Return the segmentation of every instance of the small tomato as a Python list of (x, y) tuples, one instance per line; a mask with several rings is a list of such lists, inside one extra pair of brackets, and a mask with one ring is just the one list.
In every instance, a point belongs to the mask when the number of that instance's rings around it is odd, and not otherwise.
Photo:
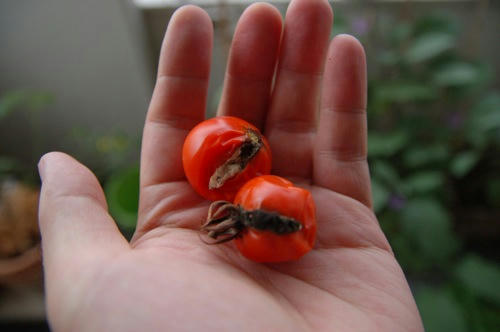
[(305, 189), (294, 186), (291, 182), (277, 176), (265, 175), (253, 179), (248, 182), (238, 191), (233, 204), (226, 202), (214, 202), (210, 208), (208, 217), (201, 229), (218, 243), (224, 242), (234, 239), (236, 246), (243, 255), (249, 259), (259, 262), (280, 262), (298, 259), (311, 250), (314, 244), (316, 233), (316, 225), (315, 206), (311, 193)]
[(233, 200), (236, 193), (242, 185), (253, 177), (270, 173), (271, 165), (271, 151), (268, 143), (257, 128), (245, 121), (236, 117), (222, 116), (206, 120), (194, 127), (187, 136), (183, 146), (182, 158), (185, 175), (192, 186), (200, 195), (209, 200)]

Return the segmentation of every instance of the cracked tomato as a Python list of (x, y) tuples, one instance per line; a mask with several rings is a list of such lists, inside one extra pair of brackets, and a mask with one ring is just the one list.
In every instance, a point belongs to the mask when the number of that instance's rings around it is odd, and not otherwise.
[(257, 176), (270, 173), (271, 165), (271, 151), (267, 141), (256, 127), (241, 119), (228, 116), (220, 116), (203, 121), (192, 129), (186, 138), (183, 147), (182, 158), (185, 175), (195, 191), (208, 200), (225, 200), (232, 201), (240, 187), (251, 179)]
[(308, 190), (294, 186), (291, 182), (280, 177), (271, 175), (265, 175), (253, 179), (248, 182), (238, 191), (233, 204), (225, 201), (214, 202), (210, 207), (207, 219), (201, 228), (208, 236), (214, 240), (213, 244), (234, 240), (237, 247), (242, 254), (249, 259), (259, 262), (280, 262), (298, 259), (311, 250), (314, 244), (316, 233), (316, 226), (315, 205), (311, 194)]

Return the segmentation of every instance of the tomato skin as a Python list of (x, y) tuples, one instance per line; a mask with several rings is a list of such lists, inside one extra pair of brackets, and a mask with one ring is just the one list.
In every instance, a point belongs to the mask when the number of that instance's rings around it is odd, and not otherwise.
[(312, 249), (316, 235), (316, 225), (315, 206), (311, 193), (305, 189), (296, 187), (289, 181), (274, 175), (267, 175), (253, 178), (241, 188), (235, 197), (234, 204), (239, 205), (246, 210), (254, 210), (259, 209), (277, 212), (284, 216), (290, 217), (302, 223), (302, 229), (294, 233), (283, 235), (276, 234), (270, 231), (264, 231), (251, 228), (246, 228), (234, 241), (239, 251), (247, 258), (257, 262), (280, 262), (298, 259)]
[[(182, 157), (185, 175), (193, 188), (202, 196), (210, 201), (221, 200), (233, 201), (234, 197), (241, 186), (253, 177), (270, 173), (271, 167), (271, 152), (268, 141), (260, 133), (258, 129), (249, 123), (239, 118), (227, 116), (220, 116), (203, 121), (193, 128), (186, 138), (183, 146)], [(244, 141), (247, 137), (245, 133), (249, 129), (255, 131), (261, 136), (263, 145), (257, 153), (241, 172), (228, 180), (219, 188), (209, 190), (209, 182), (216, 169), (223, 164)]]

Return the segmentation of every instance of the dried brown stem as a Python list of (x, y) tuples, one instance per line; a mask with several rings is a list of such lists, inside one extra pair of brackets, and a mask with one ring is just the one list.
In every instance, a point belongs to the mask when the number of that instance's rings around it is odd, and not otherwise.
[(299, 231), (303, 227), (300, 222), (287, 216), (283, 216), (276, 212), (267, 211), (258, 209), (256, 210), (247, 211), (238, 206), (225, 201), (216, 201), (210, 205), (206, 221), (201, 226), (200, 230), (206, 233), (209, 238), (214, 239), (214, 241), (207, 241), (202, 239), (205, 243), (212, 244), (217, 244), (229, 241), (240, 236), (241, 232), (246, 228), (252, 228), (272, 232), (279, 235), (284, 235)]

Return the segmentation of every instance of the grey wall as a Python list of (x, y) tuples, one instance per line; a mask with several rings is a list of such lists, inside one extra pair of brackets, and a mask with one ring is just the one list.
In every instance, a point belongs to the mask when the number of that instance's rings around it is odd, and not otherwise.
[[(127, 6), (128, 2), (119, 0), (43, 0), (0, 0), (0, 94), (8, 90), (23, 88), (51, 91), (56, 96), (56, 103), (43, 112), (41, 121), (45, 150), (64, 148), (70, 128), (80, 127), (104, 132), (116, 127), (134, 135), (141, 129), (152, 86), (151, 79), (151, 67), (144, 49), (139, 14)], [(11, 117), (0, 125), (0, 150), (18, 150), (22, 147), (29, 149), (32, 138), (23, 122), (28, 120), (20, 115)]]

